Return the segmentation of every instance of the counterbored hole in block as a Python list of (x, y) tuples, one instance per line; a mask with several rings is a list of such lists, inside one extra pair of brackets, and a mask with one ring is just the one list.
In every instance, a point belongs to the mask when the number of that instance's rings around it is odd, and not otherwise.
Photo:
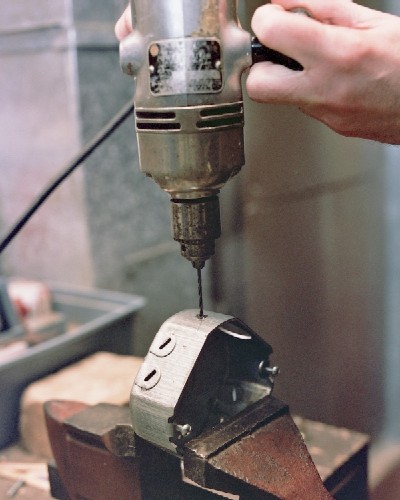
[(176, 344), (176, 337), (172, 331), (169, 330), (162, 333), (162, 335), (158, 335), (150, 348), (150, 352), (159, 357), (166, 357), (174, 351)]
[(153, 362), (147, 362), (145, 361), (137, 376), (134, 384), (145, 390), (151, 389), (156, 386), (159, 381), (161, 377), (161, 372), (157, 365)]
[(144, 379), (145, 382), (147, 382), (157, 374), (157, 372), (154, 368)]
[(162, 350), (170, 344), (172, 340), (170, 336), (167, 340), (162, 343), (159, 347), (160, 350)]

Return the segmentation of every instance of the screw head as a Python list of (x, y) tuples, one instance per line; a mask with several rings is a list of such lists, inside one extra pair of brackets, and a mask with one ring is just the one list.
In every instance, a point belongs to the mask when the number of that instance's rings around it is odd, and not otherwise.
[(271, 378), (273, 379), (279, 375), (280, 371), (279, 367), (278, 366), (274, 366), (272, 367), (268, 366), (266, 361), (262, 361), (259, 366), (259, 374), (261, 378)]
[(187, 436), (191, 433), (192, 429), (191, 425), (189, 424), (180, 424), (176, 425), (176, 427), (177, 432), (179, 432), (182, 437), (186, 437)]

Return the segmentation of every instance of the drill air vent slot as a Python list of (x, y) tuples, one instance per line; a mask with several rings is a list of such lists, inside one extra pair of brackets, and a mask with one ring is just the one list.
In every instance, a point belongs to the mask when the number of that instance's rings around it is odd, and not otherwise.
[(137, 118), (136, 126), (138, 130), (181, 130), (181, 124), (171, 121), (176, 119), (176, 113), (171, 111), (161, 112), (163, 111), (136, 111), (136, 120)]
[(199, 129), (210, 128), (214, 128), (232, 126), (243, 126), (243, 116), (223, 116), (225, 117), (220, 117), (208, 120), (198, 121), (196, 125)]
[(176, 115), (175, 112), (162, 112), (158, 111), (154, 112), (144, 111), (137, 111), (135, 116), (139, 119), (169, 119), (175, 119)]
[(220, 106), (216, 107), (214, 106), (209, 108), (205, 108), (201, 110), (200, 115), (202, 117), (219, 116), (229, 114), (236, 114), (240, 113), (240, 115), (243, 111), (243, 108), (241, 104), (233, 104), (235, 105), (225, 106)]
[(199, 129), (224, 127), (235, 126), (243, 126), (243, 109), (242, 104), (231, 104), (233, 105), (215, 106), (203, 108), (200, 112), (200, 116), (202, 119), (197, 122), (196, 125)]
[(136, 126), (138, 130), (180, 130), (182, 126), (178, 123), (148, 122), (137, 122)]

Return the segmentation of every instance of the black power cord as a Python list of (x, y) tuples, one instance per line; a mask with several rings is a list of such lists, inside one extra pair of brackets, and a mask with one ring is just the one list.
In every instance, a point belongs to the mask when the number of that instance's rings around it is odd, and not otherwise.
[(133, 103), (130, 99), (122, 108), (95, 136), (62, 170), (47, 186), (30, 205), (3, 237), (0, 243), (0, 254), (4, 250), (30, 219), (37, 210), (64, 180), (83, 162), (132, 114), (134, 107)]

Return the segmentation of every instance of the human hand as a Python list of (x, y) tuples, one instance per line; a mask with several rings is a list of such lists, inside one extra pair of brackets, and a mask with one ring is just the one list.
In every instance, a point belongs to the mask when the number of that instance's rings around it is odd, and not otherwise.
[(115, 26), (115, 33), (117, 37), (120, 41), (132, 32), (133, 29), (132, 24), (132, 18), (130, 5), (128, 5), (121, 16), (118, 20)]
[[(305, 69), (300, 73), (272, 63), (258, 63), (251, 68), (247, 81), (247, 90), (250, 97), (258, 102), (289, 104), (299, 107), (302, 111), (324, 123), (342, 135), (360, 137), (400, 145), (400, 18), (363, 7), (348, 0), (272, 0), (272, 4), (261, 7), (254, 13), (252, 24), (253, 30), (262, 43), (299, 61)], [(293, 14), (288, 11), (299, 7), (305, 8), (313, 18)]]
[[(258, 102), (288, 104), (295, 105), (307, 114), (317, 119), (342, 135), (366, 138), (400, 145), (400, 18), (360, 6), (348, 0), (301, 0), (272, 0), (273, 3), (258, 8), (253, 17), (253, 30), (262, 43), (299, 61), (305, 69), (301, 72), (294, 72), (282, 66), (266, 62), (257, 64), (252, 67), (247, 79), (247, 90), (250, 97)], [(116, 37), (121, 40), (132, 31), (131, 11), (129, 4), (115, 26)], [(288, 11), (299, 7), (306, 8), (314, 19), (292, 14)]]

